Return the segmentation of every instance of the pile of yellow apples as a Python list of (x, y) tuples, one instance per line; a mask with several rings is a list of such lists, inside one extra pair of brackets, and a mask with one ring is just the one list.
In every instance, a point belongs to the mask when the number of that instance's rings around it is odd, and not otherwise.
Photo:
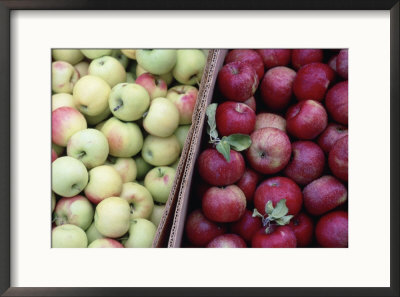
[(52, 148), (51, 152), (52, 172), (52, 195), (51, 200), (52, 222), (52, 248), (142, 248), (151, 247), (173, 184), (181, 153), (192, 122), (192, 117), (198, 94), (198, 89), (207, 59), (207, 51), (199, 49), (52, 49)]

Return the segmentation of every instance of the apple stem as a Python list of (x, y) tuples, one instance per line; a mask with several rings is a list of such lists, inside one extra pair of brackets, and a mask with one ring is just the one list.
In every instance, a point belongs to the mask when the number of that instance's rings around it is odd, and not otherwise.
[(86, 153), (84, 152), (82, 152), (78, 154), (77, 157), (79, 159), (80, 159), (86, 155)]
[(119, 105), (113, 109), (114, 112), (121, 108), (123, 106), (123, 102), (122, 99), (118, 99), (118, 101)]

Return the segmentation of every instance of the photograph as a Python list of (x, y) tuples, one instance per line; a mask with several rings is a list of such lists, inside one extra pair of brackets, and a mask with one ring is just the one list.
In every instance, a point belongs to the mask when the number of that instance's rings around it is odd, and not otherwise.
[[(51, 49), (51, 76), (52, 107), (51, 116), (51, 248), (141, 248), (164, 247), (219, 248), (348, 248), (348, 49), (159, 49)], [(181, 175), (191, 169), (191, 178), (182, 184)], [(195, 150), (194, 157), (187, 161), (187, 150)], [(177, 199), (186, 206), (174, 209)], [(160, 239), (161, 232), (168, 241)]]

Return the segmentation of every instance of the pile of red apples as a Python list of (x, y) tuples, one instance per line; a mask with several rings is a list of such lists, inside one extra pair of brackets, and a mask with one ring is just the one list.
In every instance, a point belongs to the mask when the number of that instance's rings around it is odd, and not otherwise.
[(317, 49), (236, 49), (229, 51), (219, 72), (212, 102), (218, 104), (215, 112), (208, 110), (208, 135), (204, 135), (203, 144), (197, 162), (190, 200), (190, 209), (186, 220), (184, 245), (189, 247), (274, 248), (319, 247), (342, 248), (348, 247), (348, 70), (348, 49), (327, 50)]

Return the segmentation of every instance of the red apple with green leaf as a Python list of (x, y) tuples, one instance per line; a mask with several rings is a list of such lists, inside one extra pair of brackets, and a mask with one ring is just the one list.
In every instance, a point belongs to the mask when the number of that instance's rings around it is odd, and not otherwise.
[(269, 202), (267, 201), (271, 201), (274, 207), (281, 199), (286, 199), (286, 205), (288, 209), (288, 213), (291, 215), (295, 215), (300, 212), (302, 206), (303, 200), (303, 196), (300, 187), (294, 182), (290, 179), (285, 177), (273, 177), (268, 179), (263, 182), (258, 186), (254, 195), (254, 205), (260, 214), (266, 215), (265, 205)]

